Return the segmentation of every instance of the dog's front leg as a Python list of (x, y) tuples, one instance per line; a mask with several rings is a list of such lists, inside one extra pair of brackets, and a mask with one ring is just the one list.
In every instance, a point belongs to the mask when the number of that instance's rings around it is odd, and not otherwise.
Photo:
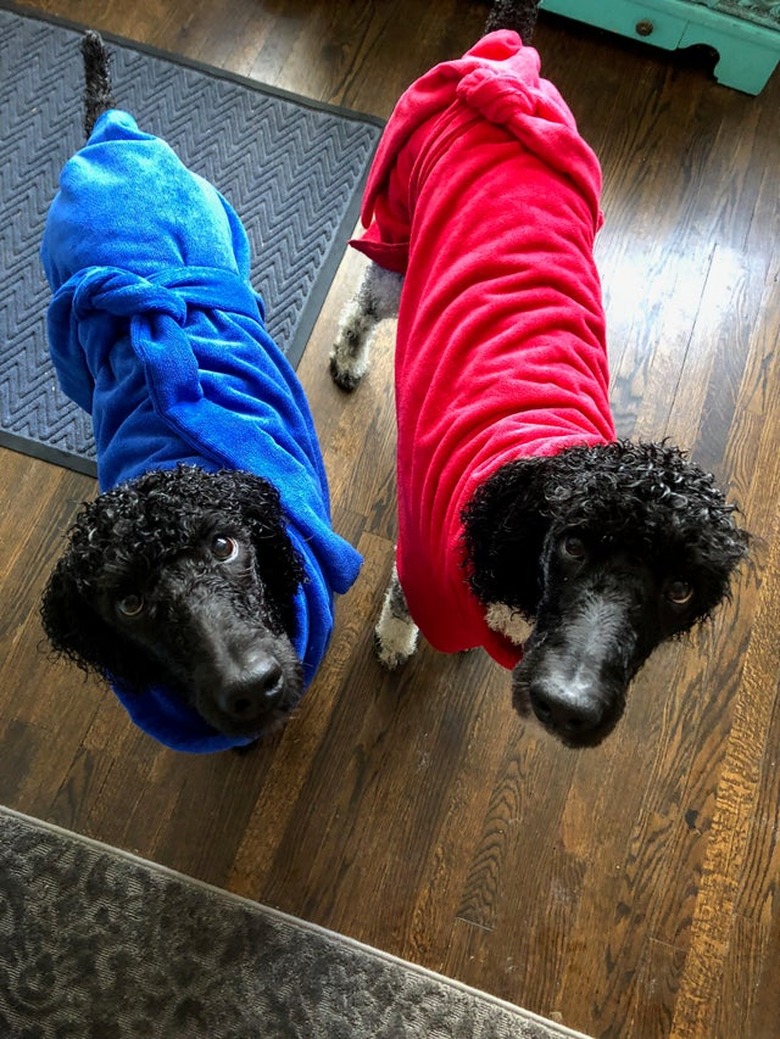
[(418, 629), (409, 613), (405, 597), (394, 565), (390, 582), (386, 592), (379, 620), (375, 629), (375, 650), (380, 663), (389, 670), (394, 670), (404, 664), (413, 654), (416, 648), (418, 636)]
[(337, 338), (330, 356), (330, 369), (333, 380), (342, 389), (349, 392), (355, 389), (368, 370), (372, 334), (379, 321), (397, 316), (402, 276), (370, 262), (367, 267), (357, 291), (342, 313)]

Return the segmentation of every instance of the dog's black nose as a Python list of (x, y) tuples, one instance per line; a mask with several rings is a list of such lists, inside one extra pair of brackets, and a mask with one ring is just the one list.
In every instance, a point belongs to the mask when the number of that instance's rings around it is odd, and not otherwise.
[(529, 698), (533, 712), (542, 724), (567, 739), (575, 741), (580, 737), (585, 737), (596, 729), (603, 719), (603, 707), (597, 699), (579, 694), (572, 694), (563, 689), (557, 689), (552, 684), (534, 683), (529, 690)]
[(235, 679), (225, 684), (216, 697), (219, 708), (230, 717), (240, 721), (250, 721), (261, 716), (278, 705), (283, 696), (284, 686), (282, 667), (275, 658), (263, 653), (254, 658)]

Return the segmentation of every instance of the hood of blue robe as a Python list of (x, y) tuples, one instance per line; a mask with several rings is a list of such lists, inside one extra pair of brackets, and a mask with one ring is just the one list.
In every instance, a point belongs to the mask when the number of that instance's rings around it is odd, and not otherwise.
[[(101, 492), (148, 472), (189, 462), (209, 471), (240, 468), (265, 478), (279, 490), (291, 540), (303, 560), (307, 576), (297, 595), (295, 645), (308, 686), (324, 654), (333, 628), (333, 593), (345, 593), (357, 577), (362, 557), (332, 530), (327, 480), (312, 417), (298, 378), (265, 328), (263, 303), (249, 283), (250, 251), (246, 233), (235, 211), (212, 185), (186, 168), (165, 141), (140, 131), (132, 115), (115, 109), (101, 116), (87, 144), (66, 163), (45, 226), (41, 256), (54, 295), (47, 314), (50, 351), (62, 391), (92, 415)], [(138, 727), (173, 749), (194, 752), (216, 751), (250, 741), (218, 734), (190, 707), (163, 686), (128, 696), (119, 683), (112, 686)]]

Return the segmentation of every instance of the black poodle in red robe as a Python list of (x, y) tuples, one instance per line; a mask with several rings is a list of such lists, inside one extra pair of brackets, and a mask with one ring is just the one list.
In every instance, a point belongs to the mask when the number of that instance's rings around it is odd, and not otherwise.
[(411, 615), (429, 642), (442, 651), (453, 652), (482, 645), (506, 668), (518, 663), (522, 650), (487, 625), (484, 609), (463, 579), (462, 513), (478, 486), (505, 463), (521, 457), (553, 454), (577, 444), (602, 444), (616, 439), (607, 393), (609, 380), (600, 280), (593, 258), (594, 239), (600, 224), (601, 171), (596, 156), (578, 133), (574, 118), (554, 85), (540, 76), (540, 57), (513, 32), (499, 31), (485, 37), (461, 59), (436, 66), (404, 93), (385, 131), (368, 182), (361, 216), (369, 231), (353, 245), (379, 264), (404, 275), (396, 344), (399, 535), (395, 562)]
[[(601, 741), (622, 714), (628, 683), (655, 646), (700, 621), (728, 594), (730, 575), (745, 551), (745, 539), (714, 479), (669, 445), (617, 441), (608, 398), (609, 378), (603, 305), (593, 246), (600, 223), (601, 167), (556, 88), (541, 76), (539, 55), (510, 30), (490, 32), (460, 59), (438, 65), (407, 89), (391, 115), (369, 177), (362, 213), (366, 233), (353, 245), (374, 261), (344, 322), (330, 364), (337, 383), (352, 389), (365, 369), (364, 348), (372, 323), (390, 313), (382, 292), (403, 275), (397, 317), (396, 365), (398, 514), (397, 571), (376, 633), (381, 662), (396, 667), (414, 650), (415, 625), (435, 648), (449, 653), (481, 646), (513, 673), (513, 701), (521, 714), (530, 710), (564, 741), (580, 746)], [(534, 625), (523, 647), (510, 622), (520, 616)]]

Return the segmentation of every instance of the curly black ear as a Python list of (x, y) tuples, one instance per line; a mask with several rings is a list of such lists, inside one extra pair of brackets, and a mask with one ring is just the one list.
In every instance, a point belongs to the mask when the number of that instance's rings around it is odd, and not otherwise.
[(504, 603), (530, 618), (534, 615), (540, 595), (539, 568), (542, 547), (551, 522), (546, 507), (551, 458), (529, 458), (510, 462), (500, 468), (479, 487), (462, 514), (466, 555), (465, 564), (469, 584), (474, 594), (483, 604)]
[(93, 595), (80, 568), (81, 553), (79, 543), (82, 539), (83, 529), (75, 527), (68, 547), (52, 572), (44, 590), (40, 606), (40, 615), (44, 632), (54, 652), (68, 659), (86, 673), (95, 673), (108, 682), (112, 676), (118, 677), (131, 688), (142, 688), (150, 679), (142, 657), (117, 631), (109, 627), (92, 605)]
[(100, 639), (96, 643), (92, 637), (97, 619), (83, 595), (72, 565), (66, 554), (59, 561), (49, 577), (40, 604), (40, 616), (45, 634), (55, 652), (66, 657), (86, 671), (94, 669), (101, 670), (96, 658), (99, 653)]
[(216, 500), (238, 509), (243, 521), (249, 529), (256, 555), (258, 572), (265, 590), (269, 606), (272, 606), (284, 631), (293, 636), (295, 627), (294, 597), (305, 575), (302, 561), (292, 544), (286, 530), (284, 513), (278, 489), (266, 480), (248, 472), (224, 470), (210, 477), (215, 483)]

